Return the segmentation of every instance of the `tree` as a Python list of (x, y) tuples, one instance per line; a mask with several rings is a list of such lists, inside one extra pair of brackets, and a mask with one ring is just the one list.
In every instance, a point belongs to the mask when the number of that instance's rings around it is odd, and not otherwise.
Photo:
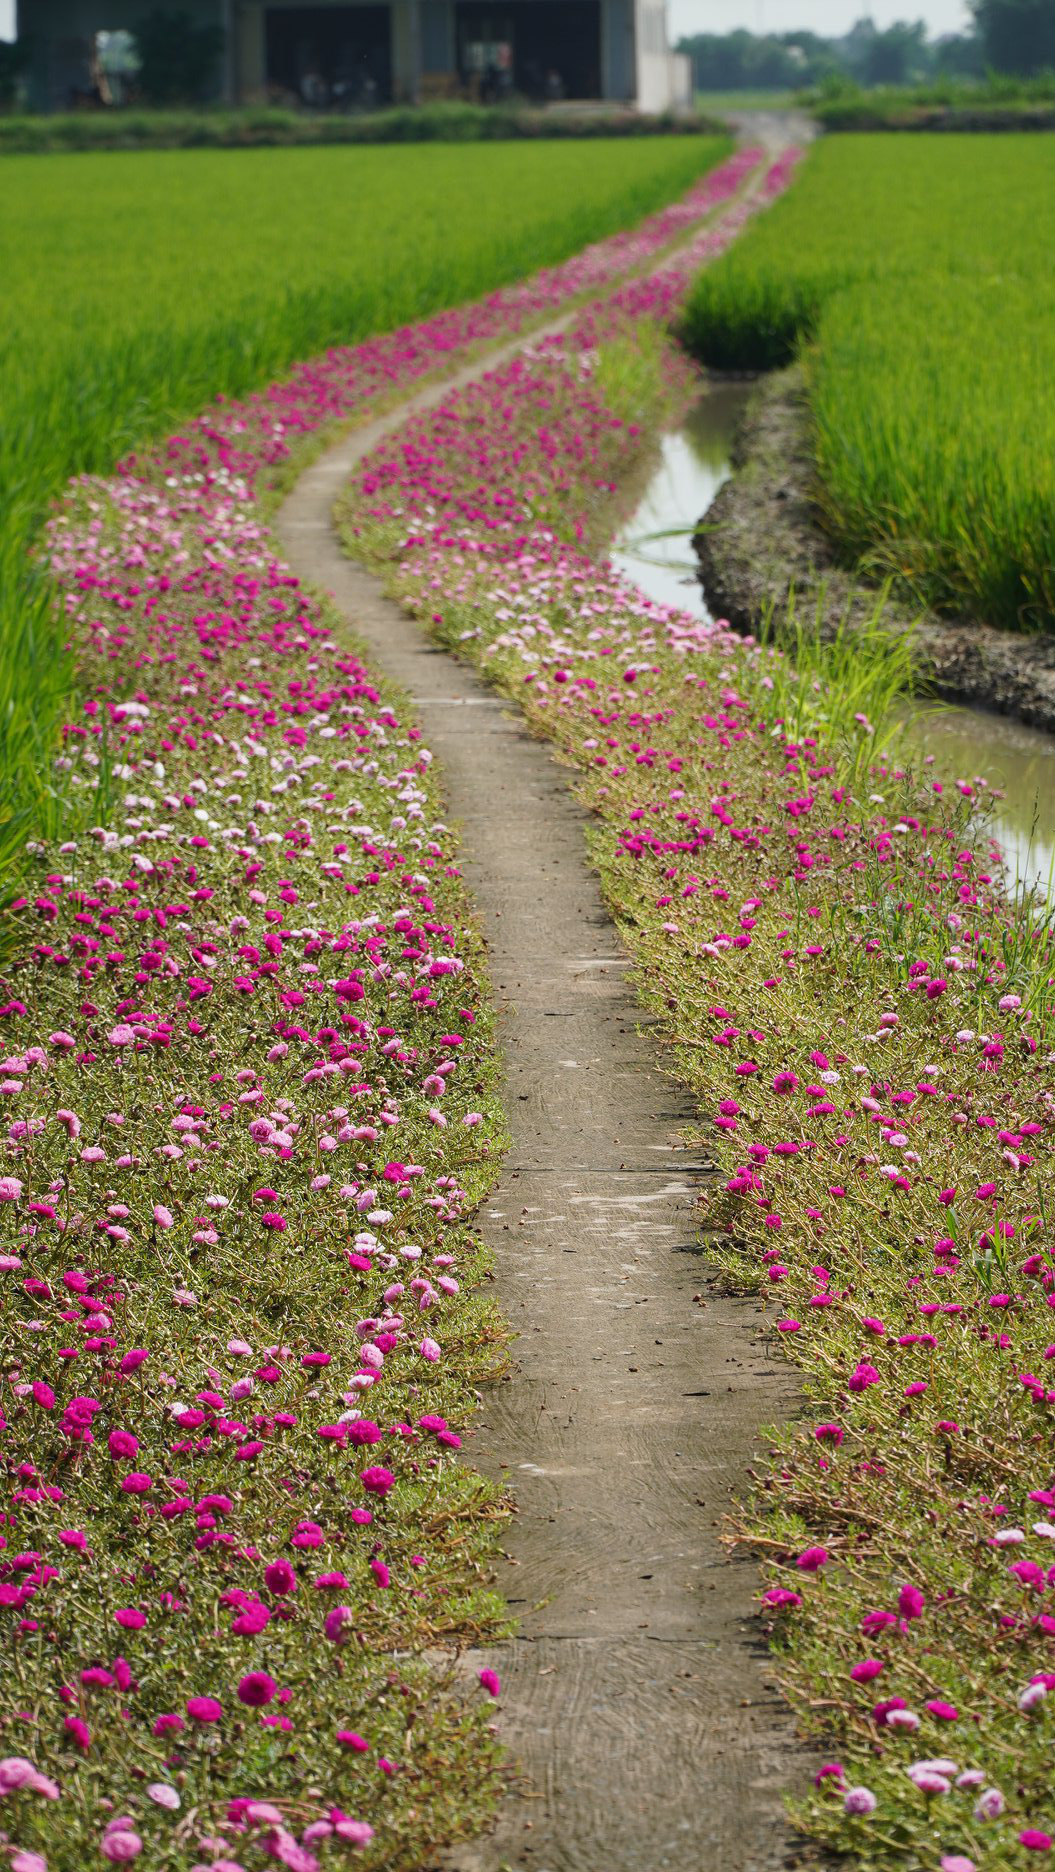
[(155, 106), (197, 102), (205, 90), (224, 47), (225, 35), (221, 26), (195, 25), (186, 11), (157, 8), (140, 22), (134, 33), (140, 62), (139, 81), (145, 100)]
[(1024, 75), (1055, 68), (1055, 0), (970, 0), (988, 64), (997, 71)]
[(876, 33), (866, 52), (864, 71), (865, 82), (872, 85), (888, 84), (899, 85), (908, 83), (925, 69), (927, 59), (925, 22), (911, 23), (899, 21), (887, 29)]

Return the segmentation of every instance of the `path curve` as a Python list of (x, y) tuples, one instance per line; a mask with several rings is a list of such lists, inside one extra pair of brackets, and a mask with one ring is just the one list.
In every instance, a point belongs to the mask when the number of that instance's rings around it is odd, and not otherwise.
[[(584, 852), (584, 815), (555, 760), (462, 663), (430, 643), (369, 574), (343, 556), (332, 525), (332, 503), (357, 463), (390, 431), (450, 393), (452, 378), (343, 440), (308, 468), (279, 512), (274, 529), (296, 575), (330, 591), (380, 668), (410, 693), (464, 839), (465, 872), (485, 930), (504, 1039), (504, 1100), (514, 1140), (500, 1183), (479, 1222), (496, 1255), (498, 1298), (518, 1337), (513, 1378), (487, 1393), (471, 1452), (474, 1464), (512, 1481), (518, 1505), (499, 1582), (520, 1620), (518, 1637), (486, 1658), (502, 1672), (501, 1730), (521, 1771), (492, 1836), (445, 1859), (457, 1872), (769, 1872), (785, 1863), (790, 1843), (780, 1800), (794, 1746), (789, 1713), (766, 1679), (764, 1651), (750, 1624), (755, 1576), (747, 1561), (726, 1561), (716, 1531), (733, 1492), (743, 1486), (757, 1430), (790, 1409), (791, 1379), (758, 1342), (757, 1303), (712, 1296), (695, 1243), (694, 1188), (707, 1170), (678, 1141), (693, 1112), (661, 1074), (624, 975), (628, 965)], [(460, 376), (461, 381), (495, 366), (497, 353)]]

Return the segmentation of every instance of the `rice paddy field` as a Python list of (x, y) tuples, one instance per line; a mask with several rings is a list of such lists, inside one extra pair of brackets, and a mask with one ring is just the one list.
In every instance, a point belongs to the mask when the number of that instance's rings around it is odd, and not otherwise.
[(829, 528), (847, 558), (882, 576), (892, 574), (921, 601), (1013, 629), (1055, 628), (1055, 411), (1046, 392), (1055, 374), (1055, 313), (1049, 260), (1055, 233), (1055, 153), (1049, 138), (1012, 135), (903, 140), (877, 135), (826, 138), (810, 151), (795, 189), (716, 267), (700, 278), (686, 312), (686, 337), (697, 356), (719, 367), (771, 368), (801, 354), (807, 369), (820, 496)]
[(29, 558), (49, 504), (73, 474), (109, 470), (119, 457), (220, 395), (242, 395), (303, 358), (474, 298), (622, 228), (678, 195), (728, 147), (720, 139), (688, 138), (534, 146), (190, 151), (5, 158), (0, 196), (0, 276), (5, 281), (0, 371), (0, 874), (11, 874), (29, 835), (60, 836), (69, 804), (53, 779), (52, 758), (71, 695), (72, 666), (63, 656), (51, 587)]

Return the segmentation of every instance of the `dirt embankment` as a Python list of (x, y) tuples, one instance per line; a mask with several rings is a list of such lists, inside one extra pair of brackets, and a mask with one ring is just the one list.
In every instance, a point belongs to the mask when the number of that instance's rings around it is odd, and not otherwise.
[[(770, 603), (779, 617), (793, 591), (799, 617), (822, 616), (822, 630), (834, 631), (842, 617), (854, 624), (874, 615), (878, 591), (839, 566), (820, 524), (812, 494), (814, 473), (808, 431), (808, 413), (801, 371), (795, 367), (761, 381), (747, 413), (733, 453), (734, 475), (718, 495), (694, 541), (703, 585), (712, 611), (743, 632), (754, 631)], [(988, 708), (1055, 733), (1055, 637), (1009, 633), (974, 621), (922, 616), (891, 598), (883, 615), (892, 634), (913, 629), (919, 665), (938, 693), (948, 699)]]

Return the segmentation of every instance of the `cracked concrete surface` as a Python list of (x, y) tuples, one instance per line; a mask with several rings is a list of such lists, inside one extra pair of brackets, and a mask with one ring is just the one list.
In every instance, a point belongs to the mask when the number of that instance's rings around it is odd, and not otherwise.
[(329, 519), (335, 491), (384, 432), (444, 393), (434, 388), (343, 441), (309, 468), (283, 506), (275, 529), (296, 574), (331, 591), (377, 665), (407, 690), (439, 763), (451, 814), (462, 827), (466, 873), (483, 923), (504, 1031), (505, 1096), (514, 1142), (500, 1185), (479, 1220), (496, 1253), (500, 1301), (517, 1334), (514, 1375), (487, 1395), (470, 1454), (479, 1467), (508, 1476), (518, 1503), (500, 1583), (520, 1621), (517, 1637), (487, 1657), (504, 1679), (498, 1719), (517, 1771), (494, 1833), (442, 1859), (455, 1872), (768, 1872), (786, 1862), (790, 1842), (780, 1800), (794, 1746), (789, 1713), (767, 1681), (765, 1654), (749, 1623), (755, 1578), (749, 1562), (726, 1560), (717, 1529), (733, 1491), (742, 1488), (758, 1428), (788, 1411), (792, 1381), (759, 1343), (756, 1303), (712, 1296), (695, 1242), (694, 1196), (704, 1166), (678, 1140), (693, 1112), (662, 1075), (624, 978), (626, 962), (584, 852), (584, 817), (559, 766), (465, 667), (427, 641), (369, 575), (343, 557)]

